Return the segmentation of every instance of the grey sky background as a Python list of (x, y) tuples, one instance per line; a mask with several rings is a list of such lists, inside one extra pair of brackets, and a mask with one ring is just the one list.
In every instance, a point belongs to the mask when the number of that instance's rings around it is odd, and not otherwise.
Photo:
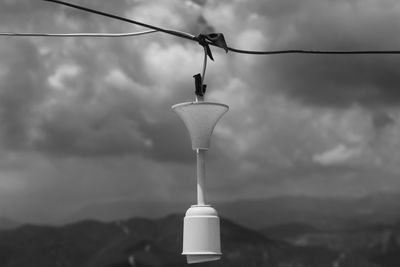
[[(0, 37), (0, 211), (3, 215), (23, 220), (50, 220), (91, 203), (124, 200), (190, 200), (195, 201), (195, 156), (183, 125), (170, 109), (173, 104), (193, 100), (194, 84), (193, 75), (201, 71), (203, 51), (198, 44), (159, 33), (122, 39), (78, 38)], [(217, 48), (212, 48), (216, 62), (210, 62), (207, 70), (208, 100), (228, 104), (231, 108), (216, 127), (207, 160), (207, 176), (208, 198), (213, 201), (268, 197), (284, 194), (327, 196), (355, 196), (375, 193), (400, 191), (400, 109), (400, 55), (355, 55), (351, 56), (303, 55), (251, 56), (224, 52)], [(395, 0), (303, 0), (234, 0), (182, 1), (86, 0), (73, 2), (155, 25), (197, 34), (204, 31), (223, 32), (230, 47), (258, 50), (293, 49), (375, 50), (400, 49), (400, 3)], [(0, 0), (0, 31), (69, 33), (76, 32), (128, 32), (144, 30), (136, 26), (46, 2), (29, 0)]]

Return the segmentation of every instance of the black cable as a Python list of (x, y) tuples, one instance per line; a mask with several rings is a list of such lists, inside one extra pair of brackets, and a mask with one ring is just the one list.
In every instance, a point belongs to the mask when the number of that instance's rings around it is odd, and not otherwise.
[[(42, 1), (52, 2), (78, 9), (93, 13), (123, 21), (141, 26), (172, 35), (193, 41), (197, 42), (204, 47), (209, 47), (206, 45), (210, 45), (225, 49), (224, 50), (242, 54), (259, 55), (264, 55), (287, 54), (315, 54), (338, 55), (342, 54), (345, 55), (368, 54), (400, 54), (400, 50), (366, 50), (362, 51), (360, 50), (346, 51), (324, 50), (300, 50), (296, 49), (286, 50), (262, 51), (243, 50), (230, 47), (207, 39), (202, 43), (200, 38), (192, 35), (188, 33), (167, 29), (165, 29), (133, 20), (119, 16), (88, 8), (65, 2), (57, 0), (44, 0)], [(211, 56), (211, 50), (209, 54)], [(209, 57), (212, 59), (212, 56)]]
[(232, 48), (228, 46), (227, 49), (232, 52), (244, 54), (259, 55), (264, 55), (285, 54), (400, 54), (400, 50), (366, 50), (362, 51), (358, 50), (349, 51), (319, 50), (286, 50), (264, 51), (258, 51), (244, 50), (233, 48)]
[(158, 32), (157, 30), (148, 30), (144, 31), (137, 32), (123, 33), (64, 33), (60, 34), (52, 33), (30, 33), (24, 32), (26, 33), (5, 32), (0, 32), (0, 36), (4, 36), (31, 37), (129, 37), (143, 35)]
[(96, 10), (90, 8), (84, 7), (69, 3), (57, 0), (42, 0), (44, 1), (57, 3), (77, 9), (83, 10), (89, 12), (123, 21), (127, 22), (141, 26), (155, 30), (169, 34), (179, 37), (191, 40), (196, 40), (196, 37), (193, 36), (189, 34), (177, 31), (160, 28), (152, 25), (147, 24), (133, 20), (115, 15)]

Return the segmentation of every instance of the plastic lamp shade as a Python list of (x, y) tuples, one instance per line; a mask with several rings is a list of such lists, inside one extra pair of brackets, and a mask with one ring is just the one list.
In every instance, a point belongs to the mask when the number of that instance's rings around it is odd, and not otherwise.
[(229, 108), (227, 105), (218, 103), (208, 102), (187, 102), (174, 105), (172, 108), (178, 115), (184, 123), (189, 133), (191, 139), (192, 145), (192, 150), (200, 149), (207, 150), (210, 145), (210, 139), (214, 128), (216, 124), (225, 112), (227, 112)]
[(198, 205), (193, 206), (187, 210), (184, 220), (183, 243), (183, 250), (182, 254), (187, 256), (187, 263), (198, 263), (219, 260), (221, 257), (220, 230), (219, 218), (215, 209), (208, 205), (204, 205), (204, 183), (205, 173), (204, 154), (205, 150), (209, 149), (211, 136), (215, 126), (224, 113), (228, 111), (229, 107), (223, 104), (210, 102), (187, 102), (175, 105), (172, 108), (183, 121), (190, 135), (193, 150), (198, 150), (197, 155), (197, 161)]
[(199, 205), (194, 205), (187, 210), (184, 220), (183, 245), (183, 250), (182, 255), (186, 255), (188, 263), (198, 263), (218, 260), (221, 258), (220, 229), (219, 218), (216, 210), (210, 206), (206, 205), (198, 206)]

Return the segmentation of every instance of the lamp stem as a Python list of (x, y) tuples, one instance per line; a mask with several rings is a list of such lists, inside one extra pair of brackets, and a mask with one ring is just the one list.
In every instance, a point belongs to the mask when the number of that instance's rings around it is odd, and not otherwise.
[(205, 205), (205, 150), (203, 149), (198, 149), (196, 150), (197, 162), (197, 205)]

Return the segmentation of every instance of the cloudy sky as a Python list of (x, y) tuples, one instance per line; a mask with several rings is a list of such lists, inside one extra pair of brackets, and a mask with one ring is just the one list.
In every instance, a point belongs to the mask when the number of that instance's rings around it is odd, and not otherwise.
[[(93, 203), (123, 200), (176, 200), (195, 201), (195, 158), (184, 126), (170, 108), (173, 104), (194, 100), (194, 75), (202, 70), (203, 49), (198, 44), (161, 33), (125, 38), (72, 38), (0, 37), (0, 215), (25, 220), (48, 220)], [(208, 198), (212, 201), (262, 198), (279, 195), (355, 196), (373, 193), (400, 192), (400, 55), (355, 55), (351, 56), (301, 55), (251, 56), (225, 52), (212, 47), (215, 61), (208, 64), (206, 80), (208, 87), (207, 100), (221, 102), (230, 106), (230, 110), (216, 127), (207, 157), (207, 176)], [(138, 0), (77, 0), (73, 3), (109, 12), (166, 28), (180, 30), (196, 35), (202, 32), (223, 32), (230, 47), (258, 50), (301, 49), (364, 50), (400, 49), (400, 2), (396, 0), (203, 0), (142, 1)], [(0, 31), (68, 33), (83, 32), (128, 32), (145, 30), (136, 26), (39, 0), (0, 0)]]

